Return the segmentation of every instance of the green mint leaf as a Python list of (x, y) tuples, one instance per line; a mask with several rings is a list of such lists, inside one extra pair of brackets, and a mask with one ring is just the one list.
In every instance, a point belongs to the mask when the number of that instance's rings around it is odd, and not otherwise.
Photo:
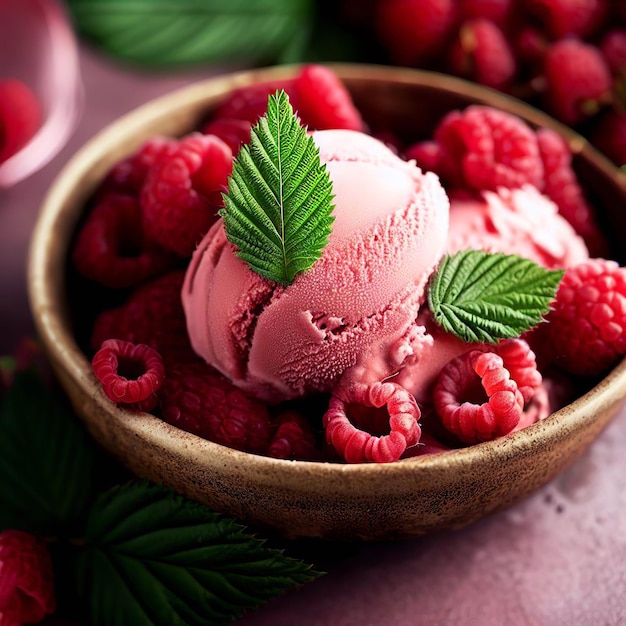
[(295, 114), (284, 91), (269, 96), (267, 112), (252, 129), (250, 144), (242, 146), (233, 165), (233, 169), (228, 185), (228, 192), (224, 194), (225, 208), (219, 213), (223, 216), (227, 237), (238, 249), (237, 253), (256, 273), (284, 285), (290, 284), (297, 274), (306, 270), (321, 256), (331, 231), (333, 203), (332, 186), (326, 167), (320, 161), (319, 150)]
[(228, 623), (280, 593), (316, 578), (319, 574), (300, 561), (286, 557), (282, 551), (266, 547), (262, 541), (247, 533), (235, 521), (211, 511), (203, 505), (184, 499), (166, 487), (135, 481), (105, 493), (95, 503), (90, 513), (85, 539), (87, 546), (79, 557), (78, 574), (90, 606), (91, 625), (98, 626), (129, 624), (136, 626), (181, 626), (191, 624), (198, 626)]
[(34, 371), (15, 372), (11, 386), (4, 395), (0, 407), (0, 529), (11, 528), (49, 534), (70, 533), (72, 524), (79, 522), (86, 513), (90, 493), (93, 461), (90, 440), (85, 430), (62, 398), (48, 389)]
[(80, 35), (104, 52), (123, 61), (144, 66), (161, 67), (188, 66), (221, 62), (270, 63), (277, 60), (285, 48), (292, 46), (308, 33), (314, 17), (314, 5), (310, 0), (195, 0), (68, 0), (68, 6), (75, 26)]
[(560, 270), (548, 270), (530, 260), (517, 256), (473, 250), (464, 250), (443, 258), (430, 283), (428, 293), (428, 303), (437, 323), (447, 331), (468, 342), (496, 342), (500, 339), (516, 337), (537, 325), (548, 311), (564, 272)]

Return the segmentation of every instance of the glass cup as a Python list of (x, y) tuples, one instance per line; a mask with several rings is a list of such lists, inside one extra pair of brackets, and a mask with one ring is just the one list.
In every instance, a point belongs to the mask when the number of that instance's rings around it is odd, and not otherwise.
[(0, 0), (0, 81), (11, 80), (22, 81), (33, 93), (41, 106), (41, 119), (38, 129), (18, 151), (0, 164), (0, 188), (7, 188), (24, 179), (45, 165), (64, 145), (75, 128), (80, 116), (82, 101), (82, 87), (76, 39), (62, 3), (55, 0)]

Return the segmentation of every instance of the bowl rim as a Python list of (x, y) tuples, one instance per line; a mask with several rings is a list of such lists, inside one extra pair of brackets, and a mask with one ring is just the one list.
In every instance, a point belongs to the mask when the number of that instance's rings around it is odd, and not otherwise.
[[(75, 214), (71, 223), (62, 225), (63, 210), (68, 198), (84, 201), (93, 189), (88, 189), (83, 198), (75, 194), (77, 182), (84, 181), (102, 156), (120, 143), (119, 132), (131, 126), (136, 132), (175, 111), (180, 98), (190, 107), (249, 83), (291, 76), (300, 65), (284, 65), (223, 74), (189, 84), (145, 103), (107, 125), (79, 149), (58, 174), (44, 199), (29, 245), (27, 267), (28, 295), (36, 329), (44, 346), (74, 384), (93, 399), (101, 413), (108, 413), (139, 438), (152, 444), (184, 455), (191, 437), (201, 443), (205, 451), (260, 470), (278, 468), (288, 472), (309, 474), (313, 471), (323, 476), (356, 475), (366, 478), (380, 474), (391, 475), (439, 469), (449, 471), (468, 469), (487, 455), (503, 462), (521, 452), (540, 436), (542, 441), (557, 442), (583, 422), (595, 419), (604, 407), (614, 402), (614, 390), (619, 389), (622, 397), (626, 395), (626, 357), (589, 391), (543, 420), (497, 439), (435, 454), (413, 457), (393, 463), (341, 463), (285, 460), (239, 451), (186, 432), (151, 414), (133, 414), (113, 404), (98, 385), (87, 357), (79, 347), (67, 324), (63, 324), (63, 304), (57, 301), (53, 281), (48, 279), (57, 269), (65, 267), (66, 253), (50, 248), (51, 234), (56, 228), (73, 229), (80, 213)], [(397, 84), (416, 85), (448, 91), (453, 88), (456, 94), (502, 107), (536, 125), (553, 128), (567, 140), (573, 152), (589, 155), (605, 174), (615, 178), (626, 192), (626, 176), (577, 132), (522, 101), (492, 89), (449, 75), (423, 70), (366, 64), (327, 63), (342, 80), (385, 80)], [(230, 81), (228, 91), (220, 87), (225, 78)], [(64, 289), (65, 283), (63, 278), (59, 284)]]

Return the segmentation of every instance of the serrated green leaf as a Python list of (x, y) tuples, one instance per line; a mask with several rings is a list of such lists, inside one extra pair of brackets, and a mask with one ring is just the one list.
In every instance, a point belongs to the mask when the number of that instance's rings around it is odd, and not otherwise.
[(237, 248), (237, 254), (257, 273), (284, 285), (290, 284), (298, 273), (305, 271), (321, 256), (331, 231), (333, 203), (332, 185), (325, 165), (320, 162), (319, 150), (295, 114), (284, 91), (269, 96), (267, 112), (252, 129), (250, 144), (241, 147), (235, 160), (224, 199), (225, 207), (220, 213), (223, 217), (227, 237)]
[(68, 0), (68, 5), (75, 25), (79, 33), (104, 51), (117, 58), (137, 64), (156, 67), (183, 66), (223, 62), (270, 63), (279, 58), (285, 49), (291, 48), (309, 32), (314, 13), (312, 0), (230, 0), (226, 2), (219, 0)]
[(0, 406), (0, 528), (14, 528), (35, 532), (51, 534), (71, 532), (71, 525), (80, 520), (86, 513), (90, 491), (93, 462), (91, 444), (85, 430), (62, 399), (51, 392), (43, 383), (35, 372), (15, 372), (15, 377)]
[(548, 270), (529, 260), (516, 255), (494, 254), (476, 250), (463, 250), (451, 256), (447, 255), (442, 260), (429, 285), (428, 298), (429, 306), (437, 323), (449, 332), (468, 342), (487, 342), (496, 343), (499, 339), (516, 337), (537, 325), (549, 310), (564, 272), (560, 270)]
[(235, 521), (211, 511), (203, 505), (187, 500), (165, 487), (144, 482), (133, 482), (104, 493), (93, 506), (88, 520), (85, 540), (88, 546), (79, 557), (78, 574), (83, 594), (88, 598), (92, 626), (116, 626), (120, 624), (139, 626), (215, 625), (228, 623), (280, 593), (320, 576), (310, 566), (286, 556), (281, 551), (264, 546), (264, 542), (247, 533)]

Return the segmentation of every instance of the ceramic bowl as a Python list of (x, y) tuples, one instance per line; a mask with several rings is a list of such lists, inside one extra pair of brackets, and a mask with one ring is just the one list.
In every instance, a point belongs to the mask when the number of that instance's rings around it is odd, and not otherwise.
[[(188, 86), (149, 103), (118, 120), (94, 137), (63, 169), (45, 199), (31, 244), (28, 280), (32, 310), (39, 335), (76, 410), (96, 439), (136, 475), (169, 485), (186, 496), (257, 527), (273, 529), (286, 536), (376, 540), (419, 535), (440, 529), (460, 527), (519, 501), (555, 477), (580, 456), (621, 407), (626, 396), (626, 360), (622, 362), (589, 392), (544, 420), (518, 432), (487, 443), (389, 464), (340, 464), (277, 460), (229, 449), (180, 430), (149, 414), (133, 414), (117, 408), (105, 397), (76, 338), (67, 296), (67, 261), (69, 245), (86, 202), (111, 165), (137, 148), (145, 140), (154, 134), (181, 135), (196, 127), (209, 111), (232, 89), (255, 82), (292, 76), (298, 68), (284, 66), (223, 76)], [(356, 65), (334, 65), (335, 71), (347, 86), (364, 117), (411, 138), (428, 136), (444, 112), (473, 103), (489, 104), (522, 117), (533, 126), (549, 126), (566, 137), (574, 153), (574, 167), (598, 207), (604, 227), (614, 235), (614, 250), (625, 249), (626, 185), (621, 173), (578, 135), (532, 107), (501, 94), (449, 76), (398, 68)]]

